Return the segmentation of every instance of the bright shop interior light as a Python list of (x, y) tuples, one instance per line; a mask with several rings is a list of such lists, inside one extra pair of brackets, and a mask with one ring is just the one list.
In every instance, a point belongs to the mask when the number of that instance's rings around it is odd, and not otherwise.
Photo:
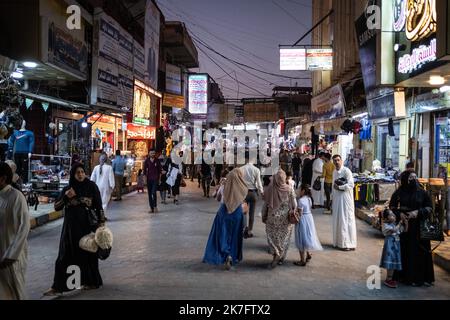
[(21, 79), (25, 76), (21, 73), (19, 72), (14, 72), (10, 75), (14, 78), (17, 79)]
[(430, 76), (429, 84), (430, 83), (432, 85), (443, 85), (445, 82), (445, 78), (441, 76)]
[(366, 112), (364, 113), (358, 114), (353, 116), (352, 118), (354, 119), (363, 118), (367, 116), (368, 116), (368, 112)]
[(88, 127), (88, 123), (84, 121), (81, 126), (83, 127), (81, 128), (87, 128)]
[(439, 89), (441, 93), (445, 93), (450, 91), (450, 86), (444, 86)]
[(23, 65), (28, 68), (36, 68), (38, 64), (34, 62), (32, 62), (26, 61), (28, 62), (24, 62)]

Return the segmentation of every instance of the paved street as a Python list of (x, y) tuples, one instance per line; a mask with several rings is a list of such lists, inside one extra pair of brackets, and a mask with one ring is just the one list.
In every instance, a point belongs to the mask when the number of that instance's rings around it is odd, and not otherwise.
[[(436, 285), (431, 288), (400, 287), (395, 289), (368, 290), (366, 286), (366, 267), (379, 264), (383, 240), (380, 234), (364, 222), (358, 220), (358, 250), (354, 252), (341, 252), (331, 248), (331, 216), (316, 213), (314, 217), (321, 241), (325, 248), (324, 252), (314, 253), (312, 261), (304, 268), (293, 265), (298, 256), (293, 237), (287, 263), (273, 270), (267, 269), (272, 257), (268, 254), (264, 227), (260, 218), (256, 218), (255, 238), (244, 241), (244, 260), (240, 265), (228, 272), (219, 267), (210, 266), (202, 263), (203, 252), (218, 205), (214, 199), (204, 199), (196, 184), (188, 182), (188, 188), (184, 188), (179, 207), (172, 204), (160, 205), (160, 214), (149, 215), (147, 194), (130, 194), (121, 202), (113, 202), (107, 215), (110, 220), (108, 225), (114, 233), (114, 246), (110, 259), (100, 262), (100, 269), (105, 285), (99, 290), (78, 292), (62, 298), (67, 299), (267, 299), (423, 299), (450, 299), (450, 275), (436, 266)], [(62, 219), (32, 231), (29, 241), (29, 263), (27, 281), (29, 299), (40, 299), (42, 294), (52, 283), (54, 264), (57, 254)], [(386, 276), (383, 270), (382, 279)]]

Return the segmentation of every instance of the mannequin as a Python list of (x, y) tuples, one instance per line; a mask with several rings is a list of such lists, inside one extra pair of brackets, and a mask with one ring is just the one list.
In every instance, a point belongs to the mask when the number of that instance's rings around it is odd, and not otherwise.
[(28, 181), (28, 167), (29, 155), (31, 155), (34, 149), (35, 140), (34, 133), (26, 129), (26, 123), (24, 119), (20, 130), (15, 130), (9, 139), (8, 144), (10, 155), (12, 153), (13, 159), (17, 166), (17, 173), (22, 179), (26, 184)]

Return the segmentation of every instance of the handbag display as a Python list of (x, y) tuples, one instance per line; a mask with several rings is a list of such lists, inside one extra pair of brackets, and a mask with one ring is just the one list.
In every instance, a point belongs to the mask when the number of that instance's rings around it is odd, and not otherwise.
[(320, 175), (319, 178), (318, 176), (314, 182), (313, 187), (314, 190), (319, 191), (321, 190), (322, 186), (321, 180), (320, 177), (321, 179)]

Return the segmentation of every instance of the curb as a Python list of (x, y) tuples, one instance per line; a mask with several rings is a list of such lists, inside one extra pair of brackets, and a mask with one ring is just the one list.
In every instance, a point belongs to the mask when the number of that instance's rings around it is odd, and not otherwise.
[[(434, 252), (433, 253), (433, 262), (440, 267), (450, 273), (450, 259), (446, 258), (444, 254), (444, 252), (440, 252), (439, 248)], [(359, 219), (364, 221), (370, 225), (373, 226), (373, 222), (374, 216), (369, 215), (366, 210), (358, 209), (360, 208), (355, 208), (355, 213), (356, 215)], [(450, 238), (446, 238), (446, 242), (450, 242)]]
[(47, 214), (42, 215), (38, 217), (34, 217), (30, 219), (30, 229), (34, 229), (52, 221), (56, 220), (62, 217), (63, 217), (63, 211), (54, 211)]

